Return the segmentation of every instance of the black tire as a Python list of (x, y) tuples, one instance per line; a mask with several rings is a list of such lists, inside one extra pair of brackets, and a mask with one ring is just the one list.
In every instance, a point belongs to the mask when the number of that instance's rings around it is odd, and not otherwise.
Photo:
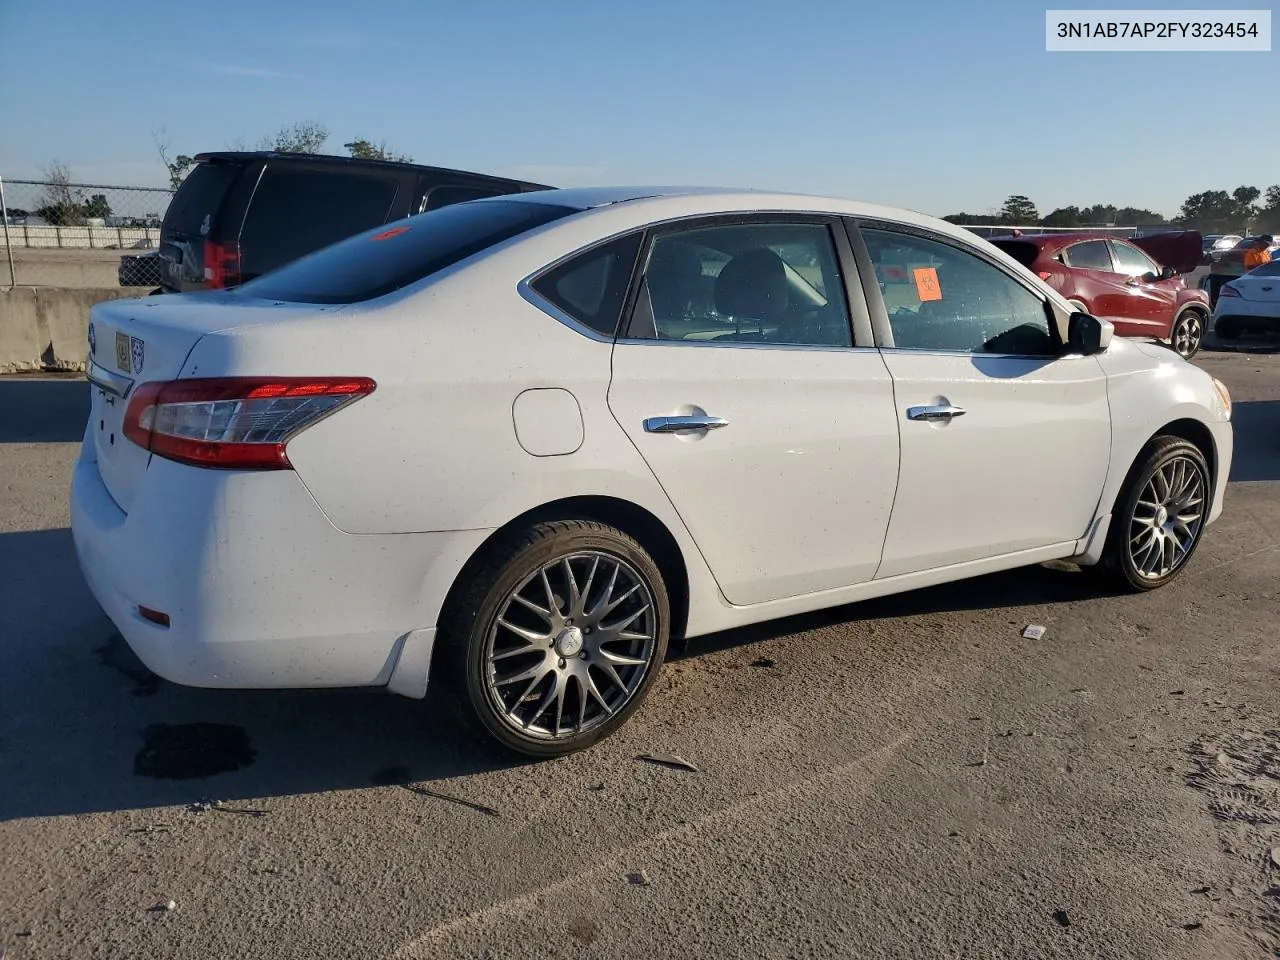
[[(1158, 436), (1143, 449), (1129, 473), (1114, 506), (1106, 542), (1100, 562), (1094, 567), (1085, 569), (1112, 587), (1133, 591), (1146, 591), (1161, 587), (1173, 580), (1186, 568), (1201, 540), (1212, 497), (1212, 479), (1204, 455), (1197, 446), (1179, 437)], [(1132, 531), (1142, 523), (1145, 511), (1139, 508), (1140, 499), (1158, 471), (1176, 462), (1191, 463), (1198, 472), (1201, 492), (1198, 521), (1189, 546), (1168, 572), (1154, 575), (1139, 570), (1130, 547)]]
[[(670, 627), (670, 603), (660, 570), (639, 542), (623, 532), (597, 521), (571, 519), (539, 523), (495, 542), (470, 567), (441, 619), (442, 666), (446, 667), (453, 694), (482, 730), (509, 750), (537, 758), (550, 758), (585, 749), (613, 733), (640, 707), (656, 680), (667, 651)], [(504, 703), (499, 683), (520, 685), (501, 678), (489, 654), (497, 651), (498, 619), (507, 611), (515, 593), (534, 589), (539, 572), (553, 564), (552, 577), (568, 557), (571, 570), (581, 576), (591, 558), (599, 556), (645, 586), (638, 596), (651, 598), (652, 620), (642, 620), (652, 637), (646, 642), (645, 667), (625, 666), (610, 670), (624, 674), (633, 690), (606, 715), (603, 704), (589, 697), (581, 680), (556, 679), (567, 670), (591, 672), (600, 647), (588, 653), (590, 627), (581, 624), (595, 622), (598, 638), (606, 615), (590, 622), (586, 610), (576, 637), (584, 664), (577, 663), (574, 654), (561, 653), (554, 626), (548, 626), (548, 648), (515, 634), (517, 652), (514, 656), (517, 669), (525, 656), (533, 659), (533, 670), (546, 670), (559, 708), (578, 706), (573, 690), (596, 713), (591, 727), (561, 734), (558, 714), (553, 732), (521, 726), (509, 711), (519, 711), (530, 697), (537, 699), (540, 686)], [(567, 603), (547, 585), (544, 615), (553, 608), (556, 616), (573, 615), (572, 601)], [(588, 605), (592, 594), (600, 598), (599, 586), (586, 579), (582, 605)], [(573, 627), (573, 619), (567, 620), (559, 635)], [(620, 692), (610, 687), (604, 693), (618, 696)], [(568, 593), (566, 580), (558, 583)]]
[(1215, 324), (1215, 333), (1221, 338), (1230, 340), (1239, 338), (1243, 332), (1241, 324), (1234, 318), (1219, 318)]
[(1172, 326), (1170, 334), (1170, 345), (1183, 359), (1191, 360), (1200, 350), (1203, 344), (1207, 317), (1202, 311), (1194, 308), (1188, 308), (1179, 315)]

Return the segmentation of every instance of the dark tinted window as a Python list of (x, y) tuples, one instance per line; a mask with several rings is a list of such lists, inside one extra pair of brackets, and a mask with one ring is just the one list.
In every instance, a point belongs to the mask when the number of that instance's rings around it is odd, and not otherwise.
[(1114, 270), (1110, 254), (1105, 241), (1101, 240), (1091, 240), (1072, 245), (1065, 251), (1068, 265), (1075, 268), (1110, 272)]
[(268, 166), (255, 191), (241, 232), (241, 250), (246, 272), (254, 275), (263, 273), (308, 253), (386, 221), (398, 188), (398, 182), (390, 177), (299, 169), (296, 165), (276, 164)]
[(640, 234), (632, 234), (584, 252), (537, 279), (532, 285), (536, 291), (553, 304), (586, 326), (605, 336), (612, 337), (615, 333), (633, 266), (641, 240)]
[(457, 203), (501, 195), (503, 191), (487, 188), (460, 186), (440, 186), (431, 189), (427, 192), (423, 213)]
[(190, 236), (199, 236), (204, 219), (208, 215), (212, 222), (224, 197), (242, 169), (239, 165), (199, 163), (188, 175), (179, 188), (166, 211), (163, 226), (165, 233), (175, 232)]
[(998, 241), (992, 241), (992, 244), (1016, 260), (1025, 267), (1031, 267), (1039, 255), (1039, 249), (1035, 244), (1024, 241)]
[(461, 204), (409, 218), (365, 232), (318, 251), (238, 288), (246, 296), (305, 303), (353, 303), (385, 295), (526, 231), (577, 212), (571, 208), (540, 203), (496, 200)]
[(1044, 301), (993, 264), (952, 245), (917, 236), (873, 229), (862, 230), (873, 263), (897, 349), (1029, 355), (1053, 355), (1056, 350)]

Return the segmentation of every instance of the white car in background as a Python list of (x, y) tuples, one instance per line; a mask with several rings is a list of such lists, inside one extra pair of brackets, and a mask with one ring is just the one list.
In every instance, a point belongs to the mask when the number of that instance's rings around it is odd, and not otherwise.
[(218, 687), (382, 686), (420, 698), (437, 670), (487, 731), (512, 750), (548, 757), (588, 746), (620, 726), (650, 691), (672, 636), (690, 636), (1043, 561), (1070, 558), (1128, 589), (1158, 588), (1180, 574), (1221, 508), (1231, 460), (1230, 398), (1224, 386), (1162, 346), (1113, 339), (1109, 324), (1079, 313), (1015, 262), (969, 232), (932, 218), (863, 203), (756, 192), (578, 189), (463, 203), (354, 236), (232, 291), (100, 303), (91, 310), (89, 371), (94, 401), (72, 487), (72, 524), (78, 557), (95, 597), (148, 667), (177, 683)]
[(1272, 253), (1272, 260), (1224, 284), (1221, 288), (1214, 308), (1213, 321), (1215, 332), (1221, 336), (1230, 339), (1249, 331), (1280, 332), (1280, 262)]

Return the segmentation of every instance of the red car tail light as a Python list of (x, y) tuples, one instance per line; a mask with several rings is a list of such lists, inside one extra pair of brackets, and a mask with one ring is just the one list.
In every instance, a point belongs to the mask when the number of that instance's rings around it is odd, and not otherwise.
[(132, 394), (125, 414), (123, 431), (127, 439), (161, 457), (195, 466), (241, 469), (293, 469), (284, 450), (286, 443), (300, 432), (375, 389), (375, 382), (367, 378), (346, 377), (338, 378), (230, 378), (181, 380), (140, 384)]
[(1219, 291), (1219, 297), (1241, 297), (1241, 294), (1238, 289), (1228, 284), (1224, 284)]
[(204, 247), (204, 279), (206, 286), (213, 288), (223, 288), (236, 285), (241, 281), (240, 264), (240, 253), (238, 241), (220, 242), (206, 241)]

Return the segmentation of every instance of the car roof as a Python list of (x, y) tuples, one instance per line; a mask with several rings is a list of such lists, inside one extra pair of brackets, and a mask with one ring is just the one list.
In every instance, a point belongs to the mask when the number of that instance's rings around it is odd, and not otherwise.
[(199, 153), (193, 158), (200, 163), (244, 163), (254, 160), (284, 158), (292, 162), (309, 163), (341, 164), (356, 167), (371, 167), (414, 171), (461, 178), (471, 178), (535, 189), (553, 189), (547, 185), (487, 174), (479, 172), (399, 161), (368, 159), (334, 155), (299, 153), (283, 151), (264, 150), (260, 151), (215, 151)]
[(1087, 240), (1128, 240), (1132, 238), (1120, 237), (1101, 232), (1082, 231), (1047, 234), (1009, 235), (990, 236), (988, 240), (993, 243), (1004, 242), (1024, 242), (1033, 244), (1043, 250), (1056, 250), (1074, 243)]
[(581, 211), (642, 204), (650, 220), (703, 214), (765, 212), (804, 212), (824, 215), (875, 218), (913, 224), (975, 240), (975, 234), (946, 222), (918, 212), (861, 201), (810, 194), (773, 191), (748, 188), (693, 186), (611, 187), (602, 186), (558, 189), (481, 199), (474, 203), (510, 202), (551, 204)]

